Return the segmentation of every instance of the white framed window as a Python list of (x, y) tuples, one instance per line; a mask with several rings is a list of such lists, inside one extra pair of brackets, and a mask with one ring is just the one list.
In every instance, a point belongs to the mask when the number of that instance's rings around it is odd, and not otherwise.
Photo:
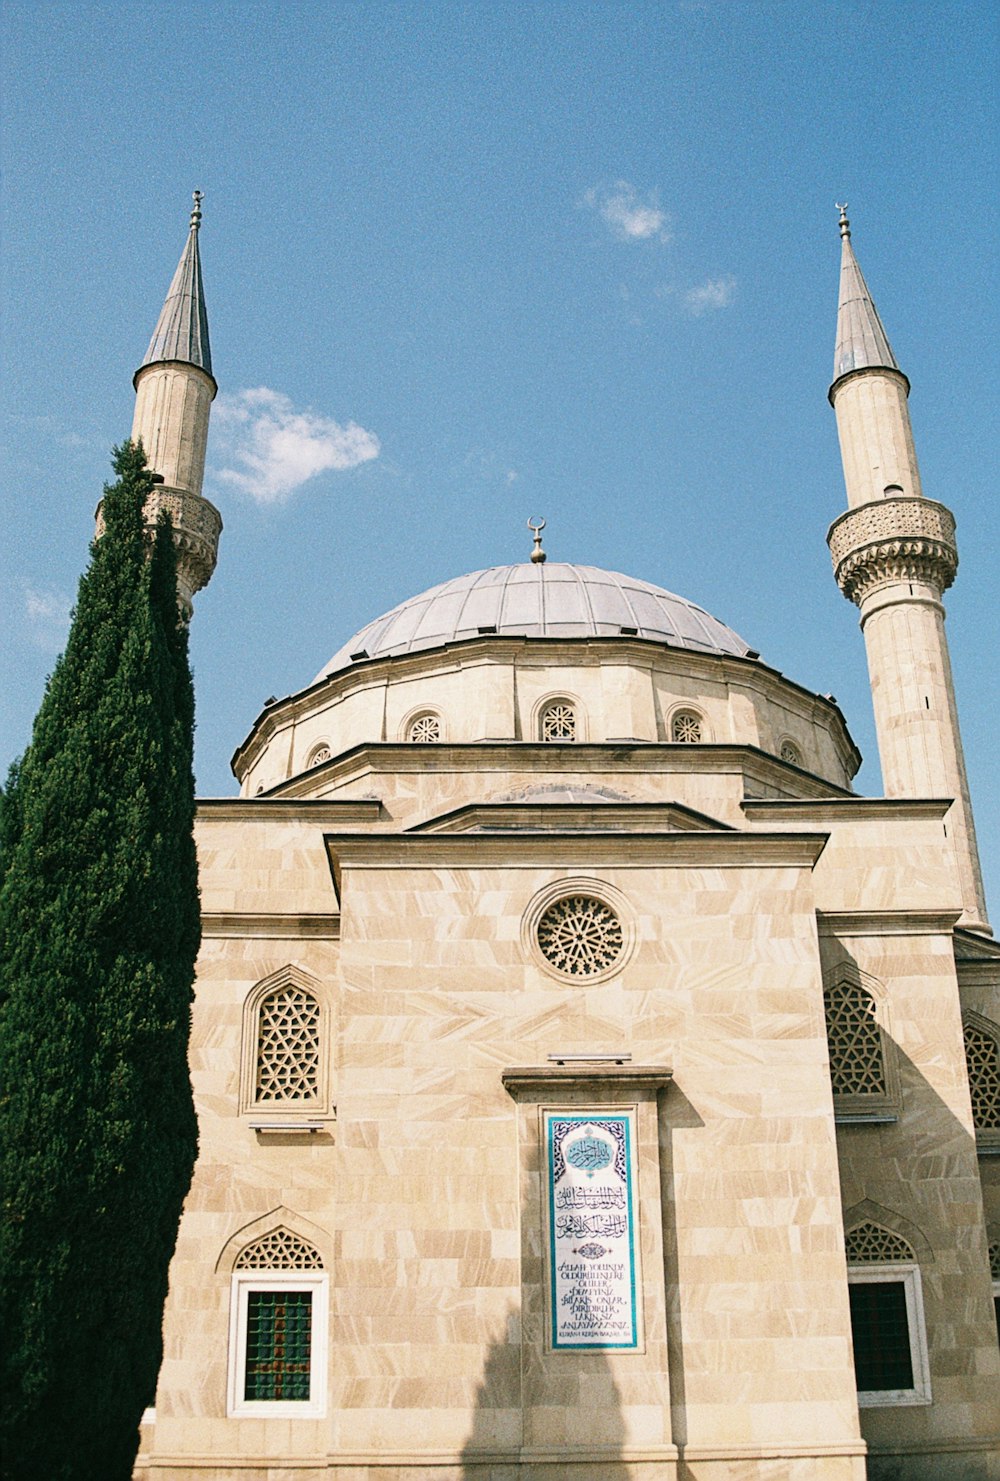
[(324, 1273), (305, 1270), (272, 1271), (237, 1269), (232, 1276), (227, 1415), (231, 1417), (322, 1418), (326, 1411), (328, 1320), (328, 1277)]
[(789, 738), (783, 738), (780, 743), (779, 750), (780, 759), (785, 762), (800, 767), (802, 766), (801, 754), (796, 743)]
[(307, 766), (311, 768), (318, 766), (330, 760), (332, 756), (332, 752), (329, 744), (325, 742), (321, 742), (313, 749), (309, 755)]
[(930, 1404), (931, 1392), (919, 1266), (914, 1265), (887, 1267), (857, 1266), (848, 1268), (850, 1304), (859, 1407), (876, 1407)]
[(932, 1400), (920, 1271), (912, 1249), (904, 1238), (869, 1220), (849, 1231), (846, 1237), (850, 1310), (859, 1407), (882, 1407), (928, 1404)]

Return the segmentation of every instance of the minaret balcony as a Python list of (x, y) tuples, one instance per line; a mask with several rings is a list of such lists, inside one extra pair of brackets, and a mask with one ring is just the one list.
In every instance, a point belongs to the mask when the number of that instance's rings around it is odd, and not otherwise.
[(954, 517), (942, 503), (920, 497), (885, 497), (845, 513), (832, 524), (827, 536), (837, 582), (845, 596), (859, 605), (872, 591), (882, 586), (905, 582), (929, 585), (941, 593), (953, 584), (958, 564)]

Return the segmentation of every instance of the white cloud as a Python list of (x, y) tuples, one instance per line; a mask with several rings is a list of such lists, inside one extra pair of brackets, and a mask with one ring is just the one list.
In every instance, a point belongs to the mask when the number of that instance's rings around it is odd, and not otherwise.
[(287, 395), (263, 386), (217, 397), (212, 417), (218, 477), (263, 505), (285, 502), (304, 482), (325, 471), (351, 469), (378, 456), (381, 448), (377, 436), (353, 422), (342, 424), (314, 412), (296, 410)]
[(709, 279), (704, 283), (691, 289), (685, 294), (684, 301), (689, 313), (698, 317), (706, 312), (725, 308), (733, 302), (736, 288), (736, 281), (731, 275), (716, 279)]
[(63, 593), (52, 589), (40, 589), (25, 587), (25, 612), (33, 640), (37, 646), (51, 652), (59, 652), (64, 647), (69, 628), (73, 600)]
[(586, 192), (582, 201), (585, 205), (597, 211), (619, 240), (634, 241), (656, 238), (663, 243), (670, 239), (667, 213), (660, 207), (657, 189), (651, 189), (643, 199), (632, 184), (626, 181), (619, 181), (609, 187), (596, 187)]

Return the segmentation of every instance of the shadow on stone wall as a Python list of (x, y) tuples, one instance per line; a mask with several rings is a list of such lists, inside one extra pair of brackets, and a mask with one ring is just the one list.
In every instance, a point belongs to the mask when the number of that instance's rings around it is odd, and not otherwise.
[[(981, 1198), (986, 1195), (986, 1223), (1000, 1215), (1000, 1160), (978, 1159), (975, 1140), (891, 1034), (891, 1025), (882, 1031), (886, 1054), (894, 1056), (899, 1088), (898, 1120), (884, 1124), (840, 1123), (837, 1128), (841, 1187), (846, 1229), (867, 1218), (903, 1236), (914, 1250), (920, 1268), (933, 1400), (937, 1413), (927, 1407), (860, 1408), (861, 1433), (869, 1446), (868, 1481), (995, 1481), (1000, 1474), (1000, 1349), (997, 1344)], [(838, 960), (858, 966), (851, 954), (843, 949)]]
[(679, 1291), (679, 1265), (677, 1227), (677, 1211), (674, 1181), (673, 1135), (678, 1130), (704, 1127), (704, 1120), (675, 1082), (660, 1094), (658, 1110), (660, 1185), (663, 1226), (663, 1252), (668, 1364), (671, 1401), (671, 1435), (681, 1454), (677, 1471), (678, 1481), (686, 1481), (690, 1473), (683, 1459), (683, 1447), (688, 1439), (685, 1380), (683, 1312)]
[(606, 1357), (600, 1353), (544, 1353), (538, 1343), (522, 1343), (520, 1314), (512, 1307), (508, 1312), (507, 1339), (494, 1342), (488, 1351), (477, 1393), (471, 1433), (462, 1451), (462, 1481), (601, 1481), (626, 1481), (628, 1469), (621, 1457), (625, 1434), (618, 1389)]

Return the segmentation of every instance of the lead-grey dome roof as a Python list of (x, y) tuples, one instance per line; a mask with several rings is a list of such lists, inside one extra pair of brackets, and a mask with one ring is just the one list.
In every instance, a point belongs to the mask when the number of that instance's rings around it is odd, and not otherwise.
[(400, 655), (495, 633), (504, 636), (567, 638), (633, 636), (710, 654), (745, 656), (751, 651), (742, 638), (699, 606), (650, 583), (589, 565), (525, 563), (490, 568), (452, 579), (411, 598), (363, 628), (335, 654), (318, 675), (316, 682), (361, 660)]

